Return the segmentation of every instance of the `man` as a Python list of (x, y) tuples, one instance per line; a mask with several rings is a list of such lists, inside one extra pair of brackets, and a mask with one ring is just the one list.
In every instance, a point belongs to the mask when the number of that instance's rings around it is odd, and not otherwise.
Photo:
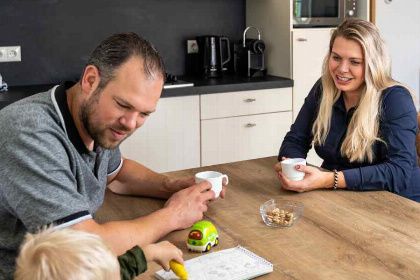
[[(131, 160), (123, 159), (118, 148), (119, 144), (143, 124), (149, 115), (154, 112), (162, 90), (165, 72), (161, 57), (151, 44), (133, 33), (114, 35), (102, 42), (93, 52), (78, 83), (65, 82), (47, 92), (38, 94), (15, 103), (0, 111), (0, 216), (0, 275), (12, 276), (18, 247), (27, 231), (35, 232), (38, 227), (54, 223), (61, 227), (71, 227), (99, 234), (116, 254), (121, 254), (136, 245), (140, 246), (154, 242), (173, 230), (186, 228), (200, 220), (207, 209), (207, 202), (215, 198), (214, 192), (210, 190), (211, 186), (207, 181), (194, 186), (194, 178), (174, 180), (158, 174)], [(101, 206), (106, 186), (114, 193), (169, 198), (163, 208), (147, 216), (129, 221), (116, 221), (99, 225), (93, 218), (93, 214)]]

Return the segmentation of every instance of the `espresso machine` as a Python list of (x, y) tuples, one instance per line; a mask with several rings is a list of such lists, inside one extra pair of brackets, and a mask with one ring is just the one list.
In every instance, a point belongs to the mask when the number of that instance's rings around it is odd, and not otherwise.
[(200, 75), (205, 78), (222, 77), (223, 71), (227, 68), (223, 67), (229, 62), (231, 58), (230, 53), (230, 46), (229, 39), (225, 37), (211, 35), (195, 37), (198, 45), (198, 71)]
[[(239, 42), (234, 45), (234, 63), (235, 73), (244, 76), (253, 77), (257, 77), (266, 75), (267, 69), (265, 66), (264, 56), (265, 52), (265, 43), (261, 39), (261, 34), (257, 27), (252, 26), (248, 26), (245, 30), (243, 34), (243, 38), (242, 42)], [(255, 29), (258, 34), (258, 39), (246, 39), (246, 34), (249, 29)]]

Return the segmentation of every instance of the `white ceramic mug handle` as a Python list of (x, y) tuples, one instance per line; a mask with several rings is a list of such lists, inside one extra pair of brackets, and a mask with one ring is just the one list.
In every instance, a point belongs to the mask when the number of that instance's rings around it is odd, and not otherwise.
[(226, 186), (228, 184), (229, 180), (227, 175), (222, 175), (222, 181), (223, 183), (223, 178), (226, 178)]

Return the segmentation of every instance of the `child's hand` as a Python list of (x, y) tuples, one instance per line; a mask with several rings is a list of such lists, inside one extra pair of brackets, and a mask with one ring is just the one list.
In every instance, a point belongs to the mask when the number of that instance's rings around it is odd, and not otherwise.
[(154, 261), (161, 265), (165, 271), (169, 271), (170, 267), (169, 263), (172, 259), (181, 264), (184, 264), (184, 261), (182, 257), (183, 254), (181, 250), (171, 243), (167, 241), (163, 241), (155, 244), (150, 244), (143, 247), (143, 251), (145, 255), (147, 261)]

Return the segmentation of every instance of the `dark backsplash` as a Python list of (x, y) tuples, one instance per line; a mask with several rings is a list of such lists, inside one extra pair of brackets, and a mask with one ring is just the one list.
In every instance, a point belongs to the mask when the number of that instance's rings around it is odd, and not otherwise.
[(0, 63), (0, 73), (9, 86), (58, 83), (63, 80), (74, 79), (79, 76), (88, 57), (98, 43), (113, 33), (132, 31), (144, 37), (155, 44), (160, 52), (166, 64), (167, 72), (174, 74), (181, 75), (186, 73), (186, 40), (199, 35), (225, 35), (233, 42), (242, 38), (242, 33), (245, 28), (245, 0), (105, 0), (1, 0), (0, 17), (0, 46), (21, 46), (22, 52), (22, 62)]

